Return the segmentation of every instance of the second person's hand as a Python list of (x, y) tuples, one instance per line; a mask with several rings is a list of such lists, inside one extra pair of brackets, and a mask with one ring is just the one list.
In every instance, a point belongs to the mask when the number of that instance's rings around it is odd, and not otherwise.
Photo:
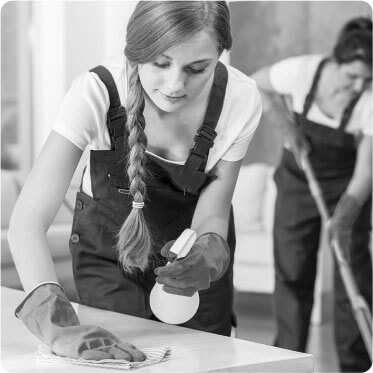
[(289, 95), (279, 95), (282, 104), (277, 105), (281, 106), (285, 114), (287, 125), (282, 126), (282, 135), (284, 143), (285, 148), (293, 153), (296, 162), (299, 168), (303, 169), (302, 158), (308, 155), (311, 151), (311, 147), (309, 141), (298, 124), (292, 109), (293, 107), (292, 97)]

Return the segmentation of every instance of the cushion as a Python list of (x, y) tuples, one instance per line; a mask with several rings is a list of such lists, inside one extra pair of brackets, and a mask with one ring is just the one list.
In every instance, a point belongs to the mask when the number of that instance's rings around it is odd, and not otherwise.
[(16, 201), (18, 197), (18, 191), (15, 178), (15, 171), (2, 169), (1, 172), (1, 227), (3, 228), (8, 227), (12, 211)]
[(267, 233), (272, 234), (273, 229), (274, 217), (275, 203), (277, 192), (275, 183), (273, 177), (274, 172), (274, 168), (270, 167), (267, 177), (266, 190), (264, 194), (264, 197), (262, 209), (262, 222), (263, 228)]
[(232, 201), (233, 204), (235, 221), (236, 228), (242, 231), (248, 231), (252, 230), (251, 226), (261, 224), (262, 214), (262, 206), (264, 199), (264, 193), (266, 189), (266, 185), (268, 178), (268, 174), (270, 167), (266, 164), (260, 163), (256, 163), (241, 167), (238, 177)]

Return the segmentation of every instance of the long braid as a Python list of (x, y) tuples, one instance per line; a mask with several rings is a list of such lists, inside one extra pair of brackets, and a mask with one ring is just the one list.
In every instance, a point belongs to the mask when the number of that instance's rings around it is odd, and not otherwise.
[[(127, 123), (129, 154), (127, 168), (127, 173), (129, 177), (130, 187), (130, 192), (135, 203), (144, 203), (146, 195), (146, 186), (145, 184), (146, 170), (145, 171), (147, 139), (144, 131), (145, 127), (145, 119), (143, 113), (145, 103), (143, 91), (138, 73), (138, 69), (136, 65), (133, 69), (129, 78), (129, 88), (127, 106), (128, 118)], [(118, 234), (117, 250), (119, 254), (119, 258), (124, 270), (131, 273), (136, 267), (143, 271), (147, 266), (152, 244), (150, 233), (145, 220), (142, 208), (133, 207), (131, 212), (125, 221)]]

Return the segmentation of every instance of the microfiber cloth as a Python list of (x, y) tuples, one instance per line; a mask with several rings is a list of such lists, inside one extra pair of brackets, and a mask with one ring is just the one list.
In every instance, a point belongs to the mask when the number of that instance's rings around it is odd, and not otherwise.
[(168, 360), (171, 354), (171, 350), (167, 347), (149, 348), (144, 348), (140, 350), (145, 353), (147, 357), (145, 361), (139, 362), (130, 362), (126, 360), (111, 359), (107, 359), (96, 361), (97, 360), (76, 359), (58, 356), (53, 353), (50, 348), (44, 345), (39, 345), (36, 354), (36, 359), (40, 361), (51, 363), (61, 363), (65, 364), (68, 363), (96, 367), (116, 369), (126, 370), (144, 367), (150, 365), (156, 364)]

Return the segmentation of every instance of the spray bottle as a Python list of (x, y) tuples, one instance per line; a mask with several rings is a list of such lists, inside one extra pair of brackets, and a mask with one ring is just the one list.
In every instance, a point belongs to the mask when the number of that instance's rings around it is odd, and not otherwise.
[[(163, 285), (156, 283), (153, 288), (150, 294), (150, 306), (155, 316), (162, 321), (169, 324), (181, 324), (192, 318), (196, 313), (199, 306), (199, 296), (198, 292), (194, 293), (191, 297), (167, 293), (163, 289)], [(183, 230), (183, 232), (175, 242), (171, 248), (170, 251), (176, 255), (176, 259), (183, 258), (188, 254), (196, 239), (196, 231), (189, 229)]]

